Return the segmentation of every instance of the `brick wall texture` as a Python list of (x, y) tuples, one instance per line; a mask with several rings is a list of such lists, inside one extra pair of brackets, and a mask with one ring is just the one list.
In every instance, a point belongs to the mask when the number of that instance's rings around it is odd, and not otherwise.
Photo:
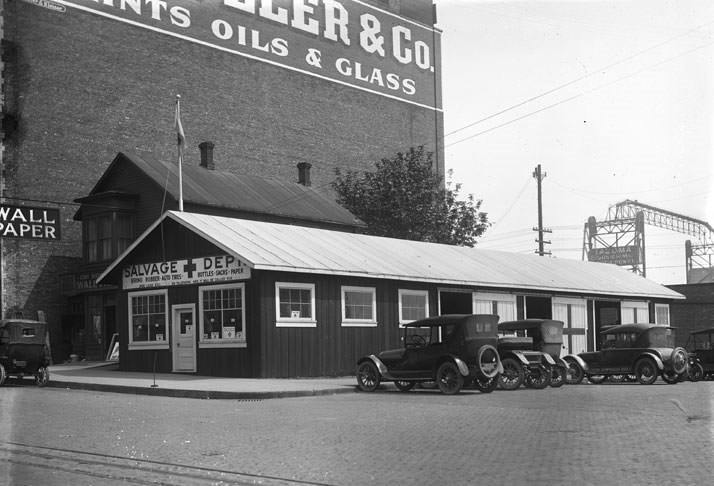
[[(422, 143), (433, 152), (437, 135), (443, 133), (443, 118), (438, 112), (344, 86), (70, 8), (61, 13), (18, 0), (4, 0), (3, 13), (4, 64), (2, 72), (4, 111), (18, 119), (17, 130), (5, 134), (3, 160), (4, 202), (59, 208), (62, 216), (62, 241), (4, 239), (2, 243), (3, 260), (3, 316), (15, 308), (25, 310), (27, 318), (42, 310), (56, 323), (62, 311), (58, 275), (75, 269), (81, 253), (81, 225), (71, 219), (78, 206), (72, 200), (87, 195), (117, 153), (126, 149), (164, 159), (176, 159), (176, 139), (173, 123), (175, 94), (182, 94), (182, 119), (188, 142), (184, 164), (199, 164), (198, 143), (209, 139), (215, 143), (214, 157), (218, 169), (297, 181), (297, 162), (311, 162), (312, 187), (328, 189), (336, 168), (368, 169), (377, 160)], [(443, 150), (438, 151), (440, 168), (443, 174)]]

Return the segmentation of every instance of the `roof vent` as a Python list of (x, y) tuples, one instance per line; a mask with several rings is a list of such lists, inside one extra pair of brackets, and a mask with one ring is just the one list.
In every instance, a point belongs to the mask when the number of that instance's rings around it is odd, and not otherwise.
[(307, 162), (301, 162), (297, 164), (298, 172), (298, 183), (299, 183), (307, 187), (311, 186), (310, 176), (310, 172), (311, 164)]
[(205, 168), (209, 170), (215, 170), (213, 155), (214, 143), (210, 141), (205, 141), (199, 144), (201, 159), (200, 165)]

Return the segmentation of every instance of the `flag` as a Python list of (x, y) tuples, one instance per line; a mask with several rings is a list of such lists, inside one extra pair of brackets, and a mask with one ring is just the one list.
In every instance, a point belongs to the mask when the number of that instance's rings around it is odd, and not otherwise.
[(181, 97), (177, 96), (176, 104), (175, 117), (175, 128), (177, 132), (177, 139), (179, 150), (183, 148), (185, 144), (185, 135), (180, 116), (180, 98)]

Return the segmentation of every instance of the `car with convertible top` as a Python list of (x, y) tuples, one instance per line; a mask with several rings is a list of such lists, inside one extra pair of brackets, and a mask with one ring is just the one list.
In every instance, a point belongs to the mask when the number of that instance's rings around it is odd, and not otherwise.
[(465, 387), (472, 387), (488, 394), (497, 387), (502, 368), (497, 349), (498, 340), (497, 329), (498, 315), (486, 315), (452, 314), (426, 318), (403, 325), (401, 339), (403, 346), (360, 358), (357, 363), (356, 375), (359, 389), (370, 392), (376, 390), (382, 382), (393, 382), (400, 391), (409, 391), (418, 383), (435, 382), (441, 392), (445, 394), (456, 394)]
[(653, 384), (660, 375), (666, 383), (675, 384), (686, 376), (688, 365), (688, 353), (684, 348), (675, 346), (675, 328), (654, 324), (637, 323), (611, 326), (600, 332), (603, 338), (600, 350), (565, 356), (564, 360), (568, 363), (569, 367), (567, 379), (568, 383), (580, 383), (585, 376), (592, 383), (598, 384), (613, 376), (632, 375), (640, 384)]
[(560, 358), (563, 342), (562, 338), (564, 323), (558, 320), (531, 318), (498, 323), (499, 339), (498, 349), (504, 370), (499, 379), (499, 387), (506, 390), (514, 390), (523, 385), (528, 388), (541, 389), (548, 387), (561, 387), (566, 381), (566, 375), (569, 364)]

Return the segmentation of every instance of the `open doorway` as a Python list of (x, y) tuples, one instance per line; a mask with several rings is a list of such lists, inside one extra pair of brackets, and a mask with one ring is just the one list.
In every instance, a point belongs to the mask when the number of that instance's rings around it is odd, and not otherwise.
[(468, 291), (459, 291), (451, 292), (441, 290), (443, 291), (439, 291), (439, 311), (441, 315), (450, 314), (473, 314), (472, 292)]
[(550, 297), (526, 296), (525, 301), (526, 318), (552, 319), (552, 303)]

